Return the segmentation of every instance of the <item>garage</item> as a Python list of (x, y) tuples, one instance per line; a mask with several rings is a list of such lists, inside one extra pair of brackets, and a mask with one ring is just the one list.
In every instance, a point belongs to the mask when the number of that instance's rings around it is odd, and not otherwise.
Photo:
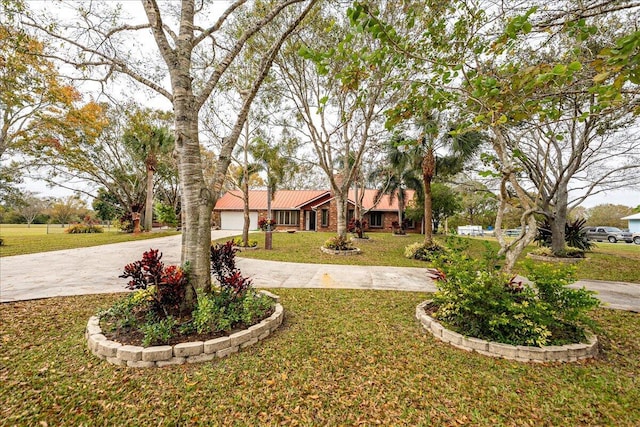
[[(219, 214), (221, 215), (220, 220), (221, 224), (220, 225), (221, 229), (226, 230), (242, 230), (244, 225), (244, 213), (236, 211), (223, 211)], [(250, 212), (250, 223), (249, 230), (254, 230), (258, 228), (258, 212)]]

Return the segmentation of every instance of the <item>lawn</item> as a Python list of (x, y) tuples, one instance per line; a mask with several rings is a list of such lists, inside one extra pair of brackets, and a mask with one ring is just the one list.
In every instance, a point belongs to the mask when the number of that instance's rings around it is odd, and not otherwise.
[(147, 370), (119, 368), (93, 357), (85, 347), (83, 332), (87, 320), (97, 309), (109, 306), (119, 296), (109, 295), (58, 298), (3, 304), (0, 313), (0, 331), (3, 337), (0, 364), (0, 425), (377, 425), (440, 425), (507, 426), (544, 425), (563, 426), (590, 425), (640, 426), (640, 357), (640, 314), (602, 309), (594, 312), (602, 327), (603, 357), (599, 360), (567, 364), (526, 364), (490, 358), (456, 349), (422, 333), (413, 317), (416, 304), (427, 298), (428, 294), (372, 291), (278, 289), (286, 311), (285, 324), (265, 341), (227, 358), (208, 363)]
[[(414, 267), (426, 267), (424, 262), (404, 258), (404, 248), (414, 242), (423, 241), (423, 235), (409, 235), (405, 237), (397, 237), (389, 233), (370, 233), (371, 242), (357, 244), (362, 250), (362, 255), (345, 257), (328, 255), (320, 252), (319, 247), (334, 233), (301, 233), (273, 233), (273, 251), (262, 250), (241, 252), (238, 256), (279, 261), (352, 265), (380, 265)], [(588, 254), (587, 258), (576, 265), (578, 278), (583, 279), (606, 280), (640, 283), (640, 245), (621, 243), (597, 243), (593, 251)], [(469, 244), (468, 253), (474, 257), (481, 257), (486, 251), (484, 242), (488, 242), (497, 251), (498, 245), (494, 238), (464, 238)], [(259, 246), (264, 247), (264, 233), (251, 233), (250, 238), (259, 241)], [(525, 254), (538, 246), (530, 245), (525, 252)], [(442, 241), (442, 235), (435, 238)], [(523, 253), (521, 261), (526, 258)], [(523, 271), (517, 267), (516, 271)]]
[(33, 226), (0, 224), (0, 237), (5, 242), (0, 248), (0, 257), (43, 252), (84, 247), (88, 247), (121, 242), (154, 238), (177, 234), (175, 231), (165, 231), (135, 234), (107, 230), (103, 233), (81, 234), (64, 234), (64, 228), (58, 225), (48, 227), (44, 225), (31, 225)]

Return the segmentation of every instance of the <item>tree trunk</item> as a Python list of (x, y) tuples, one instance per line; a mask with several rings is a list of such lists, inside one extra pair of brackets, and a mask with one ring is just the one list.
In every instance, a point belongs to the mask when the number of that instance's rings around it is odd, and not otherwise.
[(565, 248), (565, 227), (567, 220), (568, 208), (567, 210), (568, 198), (568, 192), (566, 186), (561, 182), (558, 188), (555, 200), (555, 215), (549, 219), (550, 221), (552, 237), (551, 248), (553, 254), (557, 256), (562, 256)]
[(176, 143), (175, 148), (177, 156), (178, 172), (182, 189), (181, 203), (182, 209), (182, 264), (189, 264), (190, 285), (187, 290), (183, 310), (191, 311), (196, 301), (196, 290), (209, 292), (211, 287), (209, 251), (211, 243), (211, 232), (210, 223), (211, 213), (215, 202), (214, 197), (204, 180), (198, 135), (198, 117), (197, 112), (193, 107), (194, 99), (191, 91), (189, 74), (173, 76), (173, 83), (175, 90), (174, 102)]
[(153, 202), (154, 198), (153, 189), (154, 169), (151, 165), (147, 165), (147, 171), (146, 194), (145, 208), (144, 223), (144, 227), (146, 231), (152, 231), (153, 219)]
[(243, 189), (243, 212), (244, 218), (242, 235), (243, 245), (248, 246), (250, 221), (249, 198), (249, 192), (248, 175), (246, 166), (244, 172), (244, 177), (242, 185)]
[(336, 192), (335, 197), (337, 213), (337, 232), (338, 236), (346, 239), (347, 233), (347, 224), (346, 220), (347, 212), (347, 194), (344, 192)]
[(402, 190), (401, 187), (398, 191), (398, 223), (400, 228), (404, 231), (403, 226), (403, 219), (404, 203), (404, 199)]
[(433, 223), (432, 200), (431, 182), (435, 173), (435, 157), (432, 147), (428, 147), (422, 161), (422, 170), (424, 189), (424, 219), (425, 229), (424, 246), (430, 246), (433, 244)]
[(250, 134), (249, 130), (249, 122), (248, 118), (245, 122), (244, 130), (245, 130), (243, 151), (244, 155), (243, 163), (242, 178), (243, 208), (243, 221), (242, 240), (244, 246), (248, 246), (248, 238), (250, 223), (249, 198), (249, 165), (248, 160), (249, 138)]

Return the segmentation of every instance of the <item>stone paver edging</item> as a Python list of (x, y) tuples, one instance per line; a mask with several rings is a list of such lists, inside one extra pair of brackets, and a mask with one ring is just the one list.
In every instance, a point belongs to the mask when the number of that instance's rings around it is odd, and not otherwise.
[(281, 325), (284, 315), (284, 308), (279, 302), (279, 297), (267, 291), (259, 291), (276, 301), (274, 313), (268, 318), (255, 325), (231, 335), (206, 341), (187, 342), (174, 345), (146, 347), (126, 345), (107, 339), (102, 333), (97, 316), (93, 316), (89, 319), (85, 333), (88, 347), (94, 355), (115, 365), (139, 368), (152, 367), (160, 367), (190, 363), (196, 363), (209, 361), (227, 356), (266, 338)]
[(349, 256), (355, 255), (359, 255), (362, 251), (358, 248), (355, 248), (347, 250), (336, 250), (327, 248), (323, 246), (320, 247), (320, 248), (322, 252), (332, 255)]
[(570, 264), (577, 263), (581, 261), (586, 259), (586, 257), (556, 257), (541, 255), (530, 253), (529, 252), (526, 256), (531, 259), (534, 260), (552, 263), (563, 263)]
[(486, 341), (477, 338), (467, 337), (447, 329), (426, 313), (425, 309), (432, 301), (428, 300), (416, 306), (416, 316), (422, 327), (436, 338), (453, 346), (468, 351), (474, 351), (482, 355), (524, 362), (569, 362), (596, 357), (598, 352), (598, 338), (592, 334), (588, 336), (588, 343), (572, 344), (561, 346), (547, 346), (541, 347), (517, 346)]

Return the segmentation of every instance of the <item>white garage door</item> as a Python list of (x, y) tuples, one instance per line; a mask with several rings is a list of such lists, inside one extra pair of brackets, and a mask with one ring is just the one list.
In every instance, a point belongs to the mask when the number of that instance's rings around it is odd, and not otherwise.
[[(226, 230), (242, 230), (244, 223), (244, 216), (243, 212), (221, 212), (221, 229)], [(249, 230), (253, 230), (257, 229), (258, 225), (258, 212), (250, 212), (250, 223)]]

